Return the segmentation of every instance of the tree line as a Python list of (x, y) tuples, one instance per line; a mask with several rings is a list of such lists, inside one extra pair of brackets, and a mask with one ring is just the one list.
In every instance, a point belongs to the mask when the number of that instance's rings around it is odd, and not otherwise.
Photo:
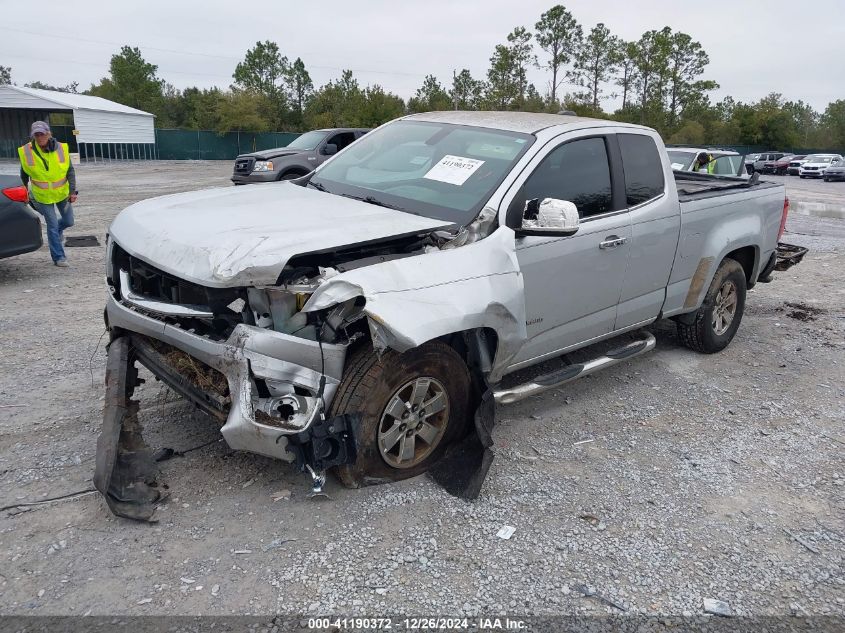
[[(301, 57), (291, 61), (273, 41), (257, 42), (233, 70), (233, 83), (225, 89), (176, 88), (158, 76), (158, 67), (146, 61), (137, 47), (125, 46), (110, 58), (109, 75), (85, 92), (156, 114), (156, 126), (218, 131), (300, 131), (323, 127), (372, 127), (404, 114), (437, 110), (512, 110), (555, 113), (565, 109), (583, 115), (643, 124), (657, 129), (669, 143), (761, 145), (778, 149), (801, 147), (832, 148), (845, 146), (845, 100), (834, 101), (821, 113), (802, 101), (791, 101), (774, 92), (753, 103), (738, 102), (729, 96), (713, 104), (710, 95), (719, 85), (704, 75), (710, 59), (703, 45), (688, 34), (667, 27), (647, 31), (637, 40), (627, 41), (613, 34), (603, 22), (587, 29), (561, 4), (543, 13), (531, 28), (517, 26), (494, 49), (486, 75), (474, 78), (468, 69), (457, 70), (446, 84), (434, 75), (427, 75), (408, 102), (378, 85), (361, 86), (350, 70), (343, 71), (340, 77), (316, 88)], [(528, 81), (529, 68), (543, 69), (547, 82), (539, 88)], [(56, 88), (37, 81), (26, 86), (77, 92), (77, 82)], [(11, 69), (0, 65), (0, 83), (11, 83)], [(620, 106), (611, 112), (603, 109), (609, 98)]]

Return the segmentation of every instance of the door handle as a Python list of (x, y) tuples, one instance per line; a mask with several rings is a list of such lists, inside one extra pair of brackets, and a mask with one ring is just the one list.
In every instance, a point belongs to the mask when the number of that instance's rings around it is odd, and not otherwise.
[(627, 240), (627, 238), (613, 235), (608, 237), (599, 244), (600, 249), (606, 249), (615, 248), (624, 244)]

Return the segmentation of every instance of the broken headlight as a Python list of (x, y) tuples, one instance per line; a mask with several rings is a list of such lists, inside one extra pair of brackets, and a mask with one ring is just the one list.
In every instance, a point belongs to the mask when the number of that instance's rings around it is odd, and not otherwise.
[(248, 289), (249, 304), (256, 326), (316, 341), (319, 336), (325, 342), (337, 342), (351, 339), (352, 333), (347, 331), (348, 326), (362, 318), (365, 301), (362, 297), (357, 297), (320, 311), (311, 313), (302, 312), (302, 308), (312, 293), (296, 292), (280, 288), (258, 289)]
[(308, 315), (300, 311), (310, 294), (294, 292), (281, 288), (270, 288), (266, 289), (248, 288), (249, 305), (256, 325), (263, 328), (273, 329), (279, 332), (290, 334), (296, 334), (304, 338), (316, 339), (316, 330), (313, 325), (309, 326)]

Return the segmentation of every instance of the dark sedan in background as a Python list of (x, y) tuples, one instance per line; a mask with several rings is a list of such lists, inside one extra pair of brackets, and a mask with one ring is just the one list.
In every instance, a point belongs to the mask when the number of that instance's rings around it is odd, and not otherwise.
[(845, 180), (845, 163), (841, 162), (837, 164), (827, 168), (824, 173), (823, 178), (825, 182)]
[(0, 175), (0, 259), (33, 251), (39, 249), (43, 243), (40, 219), (37, 213), (28, 206), (28, 191), (22, 184), (20, 178), (16, 176)]

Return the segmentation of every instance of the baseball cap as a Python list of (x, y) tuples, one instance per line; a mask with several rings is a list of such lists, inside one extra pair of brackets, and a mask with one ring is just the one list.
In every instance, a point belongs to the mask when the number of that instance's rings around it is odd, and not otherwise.
[(35, 137), (34, 136), (39, 133), (44, 134), (50, 133), (50, 127), (46, 122), (42, 121), (35, 121), (31, 127), (31, 137)]

